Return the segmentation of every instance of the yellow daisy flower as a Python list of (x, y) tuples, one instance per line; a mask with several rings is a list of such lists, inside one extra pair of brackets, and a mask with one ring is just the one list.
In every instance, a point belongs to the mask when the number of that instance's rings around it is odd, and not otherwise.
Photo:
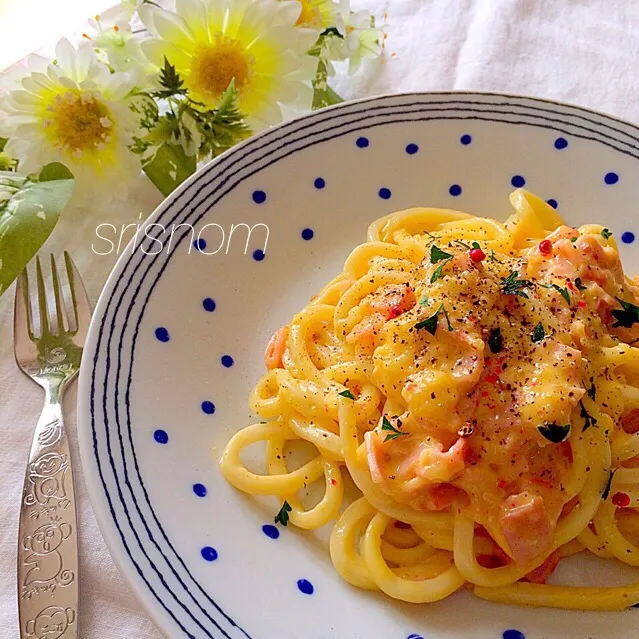
[(282, 107), (310, 108), (312, 101), (311, 82), (318, 62), (306, 54), (317, 38), (316, 31), (295, 26), (301, 12), (301, 3), (275, 0), (176, 0), (176, 13), (146, 3), (138, 9), (141, 20), (154, 37), (142, 43), (143, 51), (154, 64), (162, 68), (165, 56), (182, 78), (191, 98), (213, 108), (233, 78), (239, 93), (239, 107), (247, 116), (247, 122), (254, 130), (282, 120)]
[(0, 119), (0, 135), (9, 138), (4, 152), (18, 160), (21, 172), (37, 172), (48, 163), (59, 162), (67, 166), (74, 174), (76, 181), (74, 199), (76, 203), (97, 200), (96, 195), (101, 201), (127, 197), (127, 186), (141, 173), (139, 159), (127, 149), (138, 123), (127, 105), (127, 98), (135, 83), (132, 77), (125, 73), (111, 73), (106, 65), (99, 63), (90, 44), (82, 44), (77, 50), (64, 38), (57, 46), (55, 64), (40, 56), (31, 56), (24, 74), (11, 80), (11, 86), (2, 86), (9, 91), (2, 103), (3, 115)]

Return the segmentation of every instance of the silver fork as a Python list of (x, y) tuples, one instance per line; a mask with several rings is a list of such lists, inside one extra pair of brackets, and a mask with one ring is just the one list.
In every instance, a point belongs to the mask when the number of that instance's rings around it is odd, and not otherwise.
[(65, 251), (64, 259), (71, 300), (65, 304), (59, 270), (52, 254), (50, 260), (52, 288), (46, 290), (40, 259), (36, 258), (36, 293), (30, 291), (28, 275), (26, 269), (18, 278), (15, 301), (14, 326), (15, 357), (20, 369), (45, 390), (45, 403), (35, 431), (26, 472), (21, 504), (18, 547), (18, 598), (21, 639), (35, 636), (76, 639), (78, 631), (78, 540), (71, 458), (61, 405), (64, 390), (78, 372), (91, 313), (90, 305), (78, 271)]

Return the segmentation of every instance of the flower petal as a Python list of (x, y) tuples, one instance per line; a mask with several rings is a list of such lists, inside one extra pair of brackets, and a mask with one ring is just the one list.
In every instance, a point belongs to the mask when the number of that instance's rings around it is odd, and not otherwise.
[(56, 46), (55, 51), (56, 58), (61, 69), (73, 77), (75, 77), (75, 71), (76, 67), (75, 63), (76, 51), (68, 39), (62, 38)]
[(191, 58), (173, 44), (154, 38), (145, 40), (141, 44), (142, 50), (144, 54), (152, 63), (161, 68), (164, 67), (164, 58), (166, 57), (171, 64), (182, 68), (190, 66)]
[(181, 16), (192, 34), (195, 40), (205, 42), (209, 41), (208, 24), (207, 9), (203, 2), (199, 0), (176, 0), (176, 13)]

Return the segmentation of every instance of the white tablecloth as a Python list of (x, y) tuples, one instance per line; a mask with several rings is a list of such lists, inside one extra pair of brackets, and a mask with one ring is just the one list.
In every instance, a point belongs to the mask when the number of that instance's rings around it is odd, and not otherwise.
[[(388, 36), (385, 62), (367, 65), (354, 79), (338, 78), (334, 86), (345, 97), (359, 97), (383, 93), (425, 90), (477, 90), (525, 94), (571, 102), (639, 122), (639, 3), (629, 0), (353, 0), (354, 7), (367, 6), (381, 17), (388, 13)], [(42, 400), (39, 389), (16, 369), (12, 352), (12, 291), (0, 300), (0, 539), (0, 637), (10, 639), (18, 637), (15, 573), (18, 504), (31, 437)], [(86, 494), (75, 437), (75, 388), (66, 398), (67, 423), (72, 435), (81, 535), (81, 591), (80, 614), (81, 636), (87, 639), (140, 639), (160, 636), (115, 568), (97, 528)], [(152, 186), (142, 183), (129, 202), (106, 214), (95, 215), (82, 211), (67, 211), (44, 250), (72, 252), (94, 302), (116, 258), (96, 255), (90, 250), (96, 224), (108, 221), (118, 226), (125, 221), (137, 221), (140, 212), (150, 213), (159, 200)]]

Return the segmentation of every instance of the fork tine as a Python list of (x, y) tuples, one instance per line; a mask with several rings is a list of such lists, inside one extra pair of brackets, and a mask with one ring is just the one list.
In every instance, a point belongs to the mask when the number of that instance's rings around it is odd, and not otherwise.
[(36, 258), (36, 275), (39, 311), (40, 318), (40, 336), (43, 337), (50, 335), (50, 329), (46, 293), (45, 285), (39, 255)]
[(91, 317), (91, 306), (83, 283), (79, 273), (68, 252), (64, 251), (64, 256), (67, 273), (72, 299), (77, 329), (76, 330), (83, 340), (87, 333)]
[(30, 305), (27, 297), (29, 288), (28, 277), (26, 269), (17, 277), (14, 307), (14, 344), (17, 358), (19, 350), (20, 352), (30, 340), (33, 340), (33, 328)]
[(64, 306), (61, 294), (60, 284), (54, 255), (52, 253), (50, 256), (52, 279), (55, 303), (55, 310), (58, 328), (58, 334), (63, 334), (65, 331), (63, 315)]

